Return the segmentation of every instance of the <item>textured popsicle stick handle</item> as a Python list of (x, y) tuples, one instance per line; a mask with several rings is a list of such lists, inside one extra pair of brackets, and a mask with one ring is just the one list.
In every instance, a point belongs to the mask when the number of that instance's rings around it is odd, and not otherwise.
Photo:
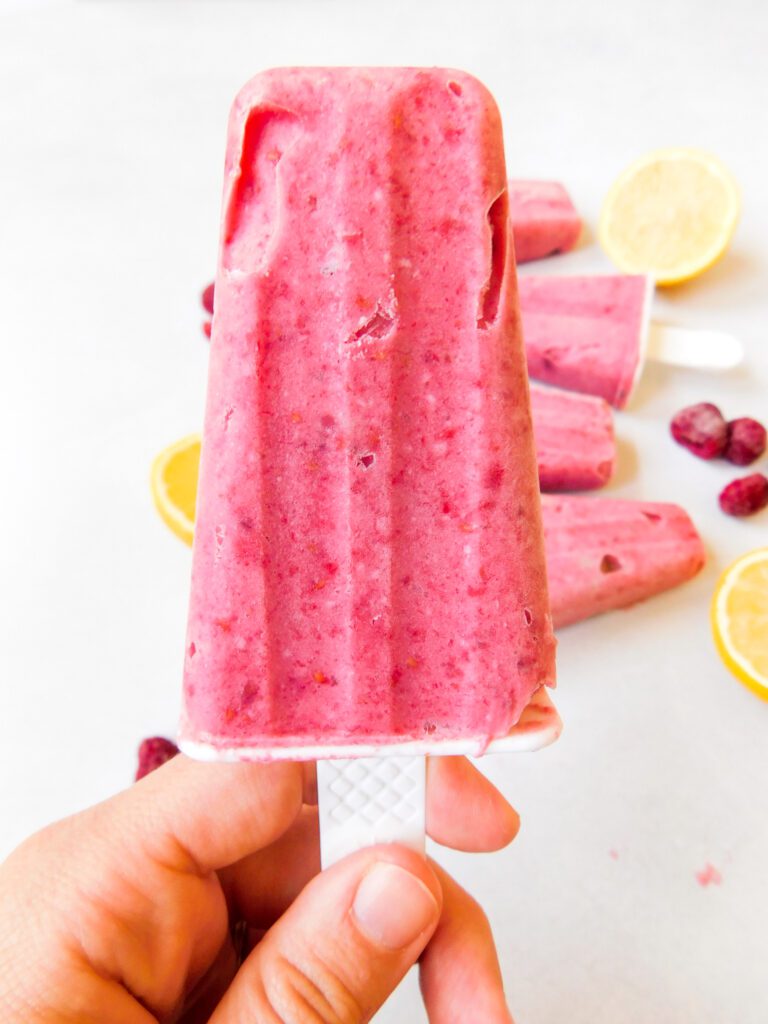
[(719, 371), (731, 369), (743, 362), (744, 352), (741, 342), (733, 336), (719, 331), (681, 328), (658, 323), (651, 323), (648, 338), (647, 356), (655, 361), (670, 365), (712, 371)]
[(356, 850), (379, 843), (401, 843), (423, 854), (425, 849), (425, 806), (426, 758), (418, 755), (319, 760), (317, 766), (321, 853), (322, 868), (327, 867)]

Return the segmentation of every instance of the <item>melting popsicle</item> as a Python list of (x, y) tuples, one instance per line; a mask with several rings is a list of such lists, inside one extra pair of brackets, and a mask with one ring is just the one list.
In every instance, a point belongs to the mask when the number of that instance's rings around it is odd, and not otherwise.
[(508, 198), (499, 113), (486, 89), (465, 73), (441, 70), (288, 68), (264, 72), (246, 85), (235, 101), (229, 124), (224, 202), (186, 648), (181, 747), (197, 756), (252, 758), (333, 756), (341, 748), (414, 742), (421, 753), (447, 740), (460, 740), (477, 752), (509, 731), (540, 686), (554, 683), (554, 646), (547, 594), (535, 455), (511, 247), (508, 243)]

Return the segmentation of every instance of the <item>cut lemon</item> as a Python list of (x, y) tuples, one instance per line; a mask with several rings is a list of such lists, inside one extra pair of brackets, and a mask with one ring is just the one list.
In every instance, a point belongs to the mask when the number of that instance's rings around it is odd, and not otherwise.
[(764, 699), (768, 700), (768, 548), (761, 548), (746, 554), (727, 569), (719, 581), (712, 603), (712, 625), (716, 646), (726, 666), (745, 685)]
[(609, 256), (624, 272), (649, 274), (660, 285), (670, 285), (690, 279), (710, 267), (724, 252), (734, 232), (740, 212), (740, 193), (734, 177), (716, 157), (699, 150), (676, 148), (651, 152), (628, 167), (613, 184), (604, 202), (599, 225), (600, 241)]
[(151, 472), (151, 486), (154, 502), (162, 518), (175, 534), (191, 546), (193, 537), (201, 440), (199, 434), (192, 434), (167, 447), (157, 455), (153, 462)]

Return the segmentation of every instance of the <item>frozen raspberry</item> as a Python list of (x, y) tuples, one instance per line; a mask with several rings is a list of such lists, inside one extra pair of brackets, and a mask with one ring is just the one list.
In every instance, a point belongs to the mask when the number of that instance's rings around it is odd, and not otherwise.
[(202, 327), (204, 333), (206, 338), (210, 339), (212, 330), (212, 321), (204, 321)]
[(140, 745), (138, 753), (138, 764), (135, 777), (135, 781), (139, 780), (161, 766), (180, 752), (175, 743), (162, 737), (152, 737), (143, 740)]
[(719, 503), (722, 510), (729, 515), (738, 516), (746, 516), (751, 515), (761, 510), (768, 505), (768, 478), (761, 474), (757, 473), (746, 477), (734, 480), (723, 489), (719, 496)]
[(728, 433), (727, 424), (719, 409), (711, 403), (701, 403), (681, 409), (671, 421), (670, 427), (673, 439), (699, 457), (705, 459), (711, 459), (721, 454), (726, 446)]
[(212, 315), (214, 310), (214, 283), (212, 282), (204, 289), (201, 295), (201, 301), (204, 308), (208, 313)]
[(737, 465), (748, 465), (757, 459), (766, 450), (766, 429), (757, 421), (748, 417), (744, 417), (727, 422), (728, 434), (726, 447), (723, 453), (726, 459)]

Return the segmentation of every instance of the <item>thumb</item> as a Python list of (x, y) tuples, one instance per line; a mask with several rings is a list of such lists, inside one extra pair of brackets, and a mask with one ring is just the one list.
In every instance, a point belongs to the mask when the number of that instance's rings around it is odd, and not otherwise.
[(209, 1024), (239, 1024), (245, 1020), (273, 1022), (311, 1020), (317, 1024), (361, 1024), (368, 1022), (418, 958), (436, 928), (443, 902), (439, 883), (425, 860), (411, 851), (394, 845), (366, 849), (340, 862), (313, 879), (245, 961)]

